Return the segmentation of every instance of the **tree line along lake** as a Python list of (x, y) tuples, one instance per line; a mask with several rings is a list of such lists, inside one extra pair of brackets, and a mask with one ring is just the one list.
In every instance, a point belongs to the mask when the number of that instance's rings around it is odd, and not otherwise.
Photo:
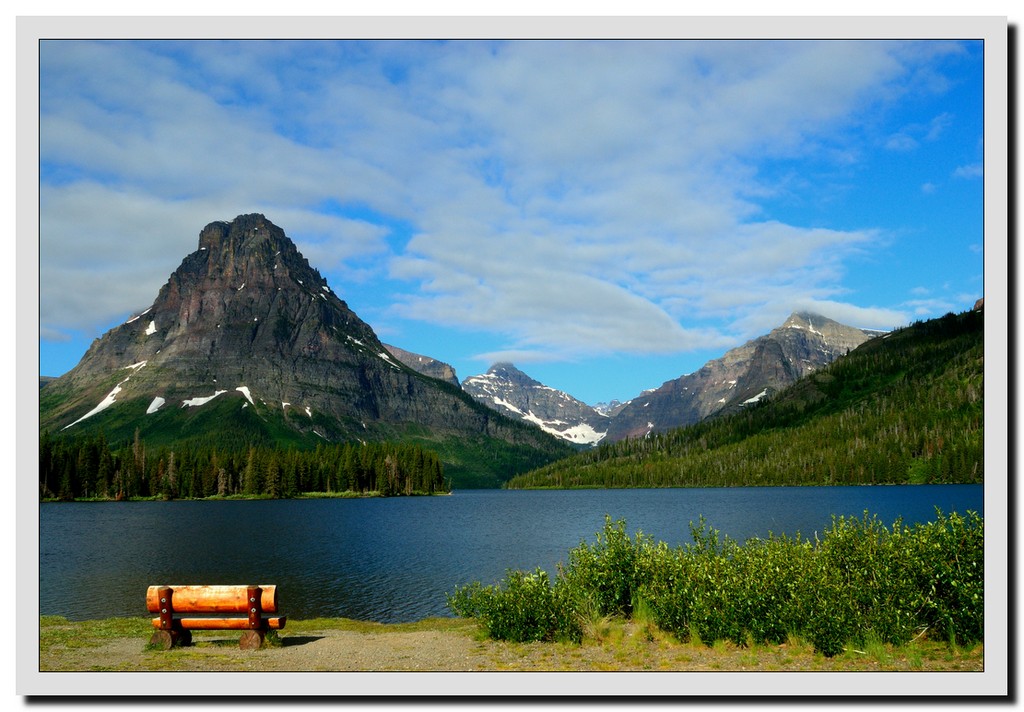
[(901, 485), (889, 486), (574, 490), (459, 490), (445, 497), (261, 500), (43, 503), (39, 513), (39, 613), (77, 620), (146, 615), (145, 590), (151, 584), (277, 583), (284, 613), (295, 619), (336, 616), (391, 623), (447, 614), (445, 594), (468, 582), (498, 583), (509, 569), (545, 569), (554, 577), (558, 564), (582, 541), (593, 542), (608, 516), (625, 520), (630, 535), (638, 531), (673, 546), (691, 543), (690, 526), (703, 516), (709, 526), (737, 541), (776, 534), (812, 539), (829, 528), (833, 515), (860, 517), (867, 511), (889, 526), (899, 517), (906, 525), (934, 520), (935, 511), (984, 514), (983, 485)]

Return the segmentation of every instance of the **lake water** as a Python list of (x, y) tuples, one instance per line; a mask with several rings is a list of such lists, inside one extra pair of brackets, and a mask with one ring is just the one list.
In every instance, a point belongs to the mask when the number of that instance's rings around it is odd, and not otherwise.
[(583, 540), (593, 543), (606, 515), (625, 520), (630, 534), (639, 530), (671, 545), (690, 543), (689, 525), (703, 515), (710, 526), (735, 539), (800, 532), (806, 539), (829, 528), (832, 514), (860, 517), (867, 509), (888, 526), (899, 516), (908, 524), (933, 520), (935, 510), (984, 513), (982, 485), (542, 491), (461, 490), (450, 496), (422, 498), (289, 500), (269, 501), (70, 503), (40, 504), (40, 613), (84, 620), (117, 616), (146, 616), (145, 593), (148, 584), (277, 583), (283, 613), (297, 620), (330, 615), (391, 623), (447, 614), (445, 594), (468, 582), (497, 583), (509, 568), (531, 570), (539, 566), (554, 574), (557, 565)]

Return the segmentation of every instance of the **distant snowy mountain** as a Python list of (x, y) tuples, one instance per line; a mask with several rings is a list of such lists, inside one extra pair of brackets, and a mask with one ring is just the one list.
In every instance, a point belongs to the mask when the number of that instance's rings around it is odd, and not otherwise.
[(628, 401), (624, 404), (618, 400), (613, 400), (607, 403), (601, 402), (591, 406), (599, 413), (607, 417), (612, 417), (628, 404)]
[(592, 407), (563, 392), (547, 386), (533, 379), (510, 363), (496, 363), (485, 374), (465, 378), (461, 387), (476, 400), (504, 414), (535, 424), (545, 431), (571, 443), (582, 445), (593, 445), (603, 439), (608, 427), (608, 418)]

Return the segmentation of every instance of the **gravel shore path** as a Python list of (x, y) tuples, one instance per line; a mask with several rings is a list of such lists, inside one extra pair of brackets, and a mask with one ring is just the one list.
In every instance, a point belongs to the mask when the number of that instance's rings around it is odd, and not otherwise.
[(325, 630), (291, 635), (281, 634), (280, 645), (252, 651), (241, 650), (237, 644), (237, 635), (196, 632), (194, 645), (165, 651), (146, 649), (146, 640), (121, 638), (100, 641), (94, 647), (53, 650), (42, 660), (41, 670), (220, 671), (383, 671), (474, 670), (483, 664), (480, 646), (468, 636), (447, 632), (426, 631), (376, 634), (334, 630)]

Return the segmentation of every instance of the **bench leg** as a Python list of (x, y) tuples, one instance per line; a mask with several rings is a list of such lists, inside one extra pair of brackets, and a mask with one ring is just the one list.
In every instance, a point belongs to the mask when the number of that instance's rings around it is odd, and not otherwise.
[(151, 637), (149, 645), (157, 649), (168, 650), (176, 646), (182, 646), (191, 644), (191, 632), (187, 630), (175, 629), (170, 630), (156, 630)]
[(265, 631), (258, 629), (247, 629), (242, 634), (239, 643), (240, 648), (244, 650), (249, 650), (258, 649), (263, 646), (265, 638)]

